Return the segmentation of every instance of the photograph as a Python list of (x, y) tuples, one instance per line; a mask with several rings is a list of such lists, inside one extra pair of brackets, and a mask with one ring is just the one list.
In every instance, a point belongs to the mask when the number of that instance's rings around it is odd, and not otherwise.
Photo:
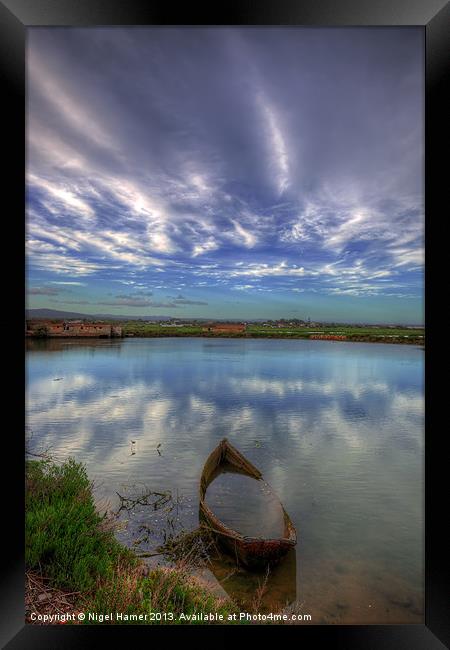
[(25, 31), (25, 230), (26, 238), (25, 389), (25, 626), (165, 625), (312, 626), (425, 625), (425, 30), (422, 26), (206, 25), (33, 26)]

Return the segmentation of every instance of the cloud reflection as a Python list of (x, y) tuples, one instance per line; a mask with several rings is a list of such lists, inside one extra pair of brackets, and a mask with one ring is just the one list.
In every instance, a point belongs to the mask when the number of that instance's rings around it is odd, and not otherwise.
[[(189, 529), (198, 526), (198, 481), (206, 456), (222, 437), (227, 436), (259, 467), (279, 496), (299, 532), (295, 567), (289, 571), (294, 594), (318, 613), (336, 611), (349, 622), (362, 620), (360, 602), (379, 603), (379, 611), (385, 612), (383, 590), (421, 604), (423, 552), (423, 351), (412, 347), (299, 341), (149, 339), (86, 343), (45, 341), (27, 356), (27, 424), (33, 432), (33, 445), (49, 449), (58, 460), (71, 455), (86, 464), (89, 476), (95, 481), (97, 496), (114, 504), (118, 492), (141, 485), (182, 495), (189, 507), (182, 510), (182, 525)], [(130, 528), (160, 515), (146, 512), (133, 516)], [(395, 622), (407, 620), (412, 612), (397, 610)], [(336, 606), (337, 598), (348, 603), (348, 612)], [(244, 498), (232, 508), (246, 508)], [(270, 598), (278, 592), (272, 583)]]
[[(371, 365), (357, 355), (349, 359), (340, 354), (327, 359), (327, 365), (322, 367), (320, 357), (312, 364), (308, 357), (294, 365), (282, 350), (277, 358), (243, 371), (239, 356), (226, 355), (222, 365), (216, 363), (214, 345), (206, 350), (188, 375), (176, 352), (167, 354), (163, 362), (144, 363), (142, 357), (125, 355), (133, 349), (124, 345), (125, 363), (119, 358), (106, 371), (103, 365), (105, 350), (95, 352), (88, 370), (80, 373), (72, 363), (66, 369), (62, 380), (56, 382), (53, 369), (45, 371), (37, 357), (31, 356), (27, 400), (27, 422), (43, 445), (51, 444), (55, 452), (95, 460), (95, 472), (106, 474), (113, 469), (118, 472), (124, 457), (116, 451), (126, 449), (131, 438), (139, 442), (139, 463), (146, 459), (152, 464), (156, 461), (153, 452), (157, 444), (164, 444), (174, 457), (178, 448), (196, 456), (195, 464), (199, 467), (200, 461), (221, 437), (228, 436), (244, 449), (252, 449), (256, 438), (276, 457), (283, 458), (285, 453), (311, 458), (321, 448), (332, 445), (354, 450), (379, 447), (388, 442), (395, 445), (405, 435), (418, 450), (422, 444), (423, 397), (420, 387), (406, 384), (408, 366), (401, 372), (387, 367), (374, 379)], [(66, 354), (84, 356), (76, 347)], [(35, 366), (41, 369), (34, 377)]]

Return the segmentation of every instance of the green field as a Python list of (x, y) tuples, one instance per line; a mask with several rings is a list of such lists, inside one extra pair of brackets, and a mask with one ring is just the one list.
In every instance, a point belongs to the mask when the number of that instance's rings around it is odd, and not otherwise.
[(123, 330), (125, 336), (150, 337), (157, 336), (197, 336), (202, 335), (202, 326), (165, 327), (158, 323), (148, 323), (140, 321), (129, 321), (125, 323), (121, 323)]
[(149, 337), (175, 337), (192, 336), (246, 338), (309, 338), (315, 335), (329, 335), (346, 336), (347, 340), (356, 341), (406, 343), (423, 344), (425, 339), (425, 328), (418, 328), (414, 329), (408, 328), (373, 327), (367, 326), (363, 327), (344, 325), (304, 327), (295, 326), (271, 327), (258, 324), (249, 324), (244, 333), (224, 333), (216, 334), (208, 332), (203, 332), (201, 325), (189, 325), (177, 327), (169, 327), (156, 323), (148, 323), (140, 321), (130, 321), (123, 324), (124, 336)]

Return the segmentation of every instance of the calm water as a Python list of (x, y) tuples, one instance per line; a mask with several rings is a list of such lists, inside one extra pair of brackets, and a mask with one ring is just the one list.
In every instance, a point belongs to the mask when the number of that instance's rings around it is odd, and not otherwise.
[[(284, 536), (285, 526), (282, 508), (280, 503), (264, 480), (260, 480), (237, 473), (223, 472), (209, 486), (206, 495), (206, 502), (210, 509), (227, 525), (232, 529), (246, 536), (254, 537), (279, 538)], [(244, 508), (242, 504), (243, 496), (245, 499)]]
[[(423, 621), (423, 459), (424, 416), (423, 381), (424, 351), (418, 347), (319, 341), (257, 340), (167, 338), (83, 341), (27, 341), (27, 424), (34, 447), (47, 448), (60, 460), (70, 455), (86, 464), (90, 477), (95, 481), (98, 497), (115, 509), (121, 496), (149, 489), (176, 496), (176, 510), (148, 508), (127, 512), (119, 537), (139, 548), (152, 548), (152, 531), (158, 519), (171, 516), (170, 524), (195, 528), (198, 522), (198, 482), (205, 459), (221, 438), (226, 437), (256, 465), (279, 497), (296, 526), (299, 539), (295, 552), (270, 574), (263, 605), (268, 608), (294, 601), (303, 602), (302, 611), (311, 614), (315, 623), (406, 623)], [(245, 603), (251, 598), (262, 577), (235, 570), (227, 559), (214, 562), (213, 572), (224, 590)], [(231, 502), (229, 517), (253, 517), (242, 498)], [(146, 529), (147, 539), (138, 539)]]

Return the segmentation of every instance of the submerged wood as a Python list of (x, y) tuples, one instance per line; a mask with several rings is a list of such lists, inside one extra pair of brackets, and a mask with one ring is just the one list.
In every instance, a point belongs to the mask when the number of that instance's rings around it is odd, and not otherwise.
[(250, 568), (256, 568), (276, 564), (297, 542), (296, 530), (290, 518), (280, 502), (280, 507), (283, 513), (284, 525), (283, 537), (273, 538), (253, 537), (245, 536), (229, 527), (216, 516), (206, 503), (205, 499), (207, 488), (218, 474), (222, 468), (244, 474), (258, 480), (263, 480), (261, 472), (251, 463), (234, 447), (229, 443), (227, 439), (223, 439), (211, 453), (205, 463), (200, 481), (200, 515), (206, 526), (216, 534), (221, 545), (235, 557), (237, 561)]

